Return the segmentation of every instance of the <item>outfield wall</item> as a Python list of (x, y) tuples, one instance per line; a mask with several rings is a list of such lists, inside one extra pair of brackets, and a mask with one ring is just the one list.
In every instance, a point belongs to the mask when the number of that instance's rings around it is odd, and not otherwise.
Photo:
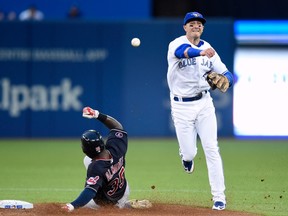
[[(98, 122), (82, 118), (81, 111), (84, 106), (91, 106), (116, 117), (123, 123), (130, 136), (141, 137), (149, 136), (158, 137), (175, 136), (170, 117), (169, 100), (169, 94), (166, 82), (166, 73), (167, 67), (166, 54), (169, 42), (176, 37), (184, 33), (181, 24), (183, 20), (159, 20), (155, 21), (111, 22), (55, 22), (27, 23), (16, 22), (10, 23), (0, 23), (0, 122), (0, 137), (25, 137), (29, 138), (48, 137), (78, 137), (85, 129), (96, 128), (102, 132), (104, 129)], [(218, 52), (229, 69), (233, 71), (233, 57), (235, 46), (232, 20), (210, 20), (205, 27), (203, 38), (209, 41)], [(218, 92), (213, 93), (217, 112), (220, 136), (233, 136), (232, 113), (232, 89), (224, 95)], [(130, 40), (134, 37), (141, 37), (141, 47), (135, 48), (130, 45)]]

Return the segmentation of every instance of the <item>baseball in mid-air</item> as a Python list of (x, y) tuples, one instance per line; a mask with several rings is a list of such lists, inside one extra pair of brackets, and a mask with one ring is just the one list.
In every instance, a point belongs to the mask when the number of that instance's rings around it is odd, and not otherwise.
[(136, 47), (140, 46), (141, 42), (139, 38), (133, 38), (131, 41), (131, 45), (135, 47)]

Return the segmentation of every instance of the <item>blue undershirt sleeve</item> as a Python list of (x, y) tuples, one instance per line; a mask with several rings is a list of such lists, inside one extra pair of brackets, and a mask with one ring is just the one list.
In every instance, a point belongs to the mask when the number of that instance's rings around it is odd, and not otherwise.
[(222, 75), (226, 76), (229, 82), (229, 87), (230, 87), (234, 84), (234, 80), (233, 75), (230, 71), (227, 71)]
[(91, 199), (93, 199), (96, 195), (96, 191), (93, 190), (88, 188), (85, 188), (78, 197), (77, 199), (70, 203), (75, 207), (73, 208), (77, 208), (85, 206)]
[(200, 56), (200, 52), (203, 50), (196, 49), (191, 47), (191, 45), (187, 44), (183, 44), (179, 46), (175, 51), (175, 56), (180, 59), (182, 58), (186, 58), (185, 54), (184, 56), (184, 52), (189, 46), (188, 52), (187, 52), (189, 57), (191, 58), (194, 57)]

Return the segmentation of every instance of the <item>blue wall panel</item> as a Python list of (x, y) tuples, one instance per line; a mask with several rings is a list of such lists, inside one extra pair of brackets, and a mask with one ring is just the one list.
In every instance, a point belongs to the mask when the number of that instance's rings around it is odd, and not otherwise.
[[(82, 22), (56, 23), (52, 22), (32, 23), (1, 23), (0, 28), (1, 39), (0, 48), (0, 137), (78, 137), (85, 129), (96, 128), (102, 132), (106, 129), (96, 121), (85, 119), (81, 116), (83, 106), (90, 106), (101, 110), (118, 118), (123, 124), (131, 136), (152, 136), (156, 137), (174, 136), (174, 129), (170, 118), (169, 93), (166, 81), (167, 62), (166, 58), (168, 43), (176, 37), (184, 33), (181, 24), (181, 20), (170, 21), (98, 22)], [(205, 27), (209, 34), (203, 35), (216, 49), (231, 71), (233, 67), (233, 55), (234, 49), (233, 22), (213, 22)], [(232, 90), (224, 96), (217, 92), (213, 92), (219, 123), (219, 132), (221, 136), (233, 136), (232, 117)], [(133, 37), (139, 37), (141, 41), (141, 46), (137, 48), (131, 47), (130, 42)], [(215, 32), (221, 32), (222, 37), (215, 37)], [(21, 34), (21, 38), (14, 36)]]

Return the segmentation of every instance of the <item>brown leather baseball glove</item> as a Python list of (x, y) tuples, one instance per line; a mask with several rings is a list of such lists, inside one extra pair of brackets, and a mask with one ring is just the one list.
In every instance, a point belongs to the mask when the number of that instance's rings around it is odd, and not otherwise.
[(217, 88), (222, 92), (226, 92), (229, 87), (229, 82), (226, 76), (219, 74), (215, 72), (212, 71), (208, 73), (206, 79), (210, 86), (212, 90), (216, 89)]

